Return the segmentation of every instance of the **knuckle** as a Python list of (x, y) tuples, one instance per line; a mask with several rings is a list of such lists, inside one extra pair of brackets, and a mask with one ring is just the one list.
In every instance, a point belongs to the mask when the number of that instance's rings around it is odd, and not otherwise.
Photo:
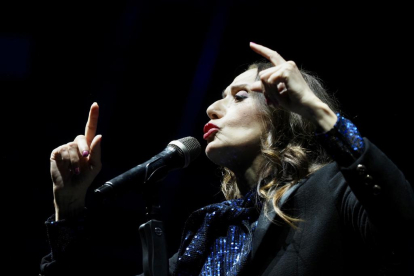
[(57, 152), (53, 151), (52, 151), (50, 156), (50, 160), (55, 160), (56, 158)]
[(85, 136), (83, 135), (77, 135), (74, 141), (77, 141), (85, 139)]
[(75, 142), (69, 142), (67, 145), (68, 149), (77, 149), (78, 148), (78, 144)]
[(286, 61), (286, 66), (287, 64), (288, 68), (292, 69), (296, 69), (297, 67), (296, 63), (293, 61), (288, 61), (287, 63)]
[(56, 159), (56, 156), (61, 155), (61, 152), (64, 146), (65, 145), (61, 146), (60, 146), (52, 150), (50, 157), (50, 159)]

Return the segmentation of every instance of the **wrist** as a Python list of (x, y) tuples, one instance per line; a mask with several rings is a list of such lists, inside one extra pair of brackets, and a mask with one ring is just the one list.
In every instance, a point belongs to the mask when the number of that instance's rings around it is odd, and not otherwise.
[(55, 206), (55, 221), (58, 221), (64, 219), (73, 218), (79, 216), (83, 211), (85, 207), (85, 202), (83, 201), (72, 202), (69, 204), (57, 204), (55, 200), (54, 204)]
[(330, 109), (328, 105), (323, 102), (319, 100), (312, 103), (312, 107), (311, 105), (308, 110), (309, 115), (308, 116), (309, 120), (313, 122), (315, 124), (318, 133), (323, 133), (327, 132), (332, 129), (335, 125), (338, 119), (337, 115)]

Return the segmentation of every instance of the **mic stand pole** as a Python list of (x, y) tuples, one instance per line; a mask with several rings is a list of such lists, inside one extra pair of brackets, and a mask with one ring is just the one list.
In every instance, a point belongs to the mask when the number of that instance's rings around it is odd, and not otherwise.
[(143, 258), (143, 270), (145, 276), (168, 276), (168, 260), (166, 246), (166, 242), (164, 226), (161, 217), (157, 185), (155, 183), (144, 192), (144, 197), (146, 200), (146, 214), (149, 220), (138, 228), (142, 244)]

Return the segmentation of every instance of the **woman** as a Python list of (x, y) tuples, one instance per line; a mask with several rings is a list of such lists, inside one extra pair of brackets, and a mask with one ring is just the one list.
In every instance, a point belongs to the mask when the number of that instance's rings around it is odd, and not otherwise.
[[(228, 201), (207, 206), (191, 214), (185, 225), (182, 242), (178, 251), (170, 260), (170, 274), (175, 275), (350, 275), (355, 274), (376, 275), (388, 273), (408, 274), (414, 272), (404, 265), (413, 245), (409, 232), (413, 230), (414, 206), (414, 192), (404, 176), (388, 158), (366, 138), (362, 138), (354, 125), (338, 113), (336, 106), (316, 79), (298, 69), (294, 62), (284, 60), (277, 52), (251, 42), (251, 48), (271, 62), (256, 64), (240, 75), (224, 90), (222, 98), (206, 109), (210, 120), (204, 127), (204, 137), (207, 141), (206, 154), (211, 161), (224, 168), (222, 189)], [(84, 137), (79, 135), (75, 140), (54, 150), (51, 157), (51, 173), (53, 178), (56, 215), (47, 223), (53, 254), (43, 258), (42, 274), (51, 275), (68, 260), (73, 261), (83, 244), (75, 241), (84, 235), (81, 230), (72, 230), (78, 222), (65, 225), (65, 221), (73, 221), (83, 213), (86, 191), (100, 170), (100, 136), (95, 136), (99, 108), (95, 103), (91, 109)], [(65, 234), (64, 244), (59, 232)]]

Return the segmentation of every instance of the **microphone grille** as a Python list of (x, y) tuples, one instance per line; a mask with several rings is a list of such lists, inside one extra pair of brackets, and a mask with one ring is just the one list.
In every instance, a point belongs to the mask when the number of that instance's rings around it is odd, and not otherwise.
[(190, 137), (186, 137), (170, 142), (169, 145), (172, 145), (178, 147), (179, 151), (182, 152), (185, 158), (185, 163), (184, 168), (188, 166), (190, 162), (191, 162), (197, 158), (201, 152), (201, 146), (199, 142), (196, 138), (192, 137), (188, 136)]

